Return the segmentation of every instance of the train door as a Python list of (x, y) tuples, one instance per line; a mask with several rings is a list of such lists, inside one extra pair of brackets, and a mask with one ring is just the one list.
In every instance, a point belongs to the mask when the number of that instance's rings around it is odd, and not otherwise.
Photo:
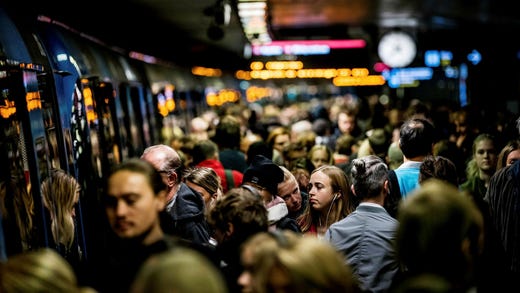
[(157, 106), (158, 102), (155, 95), (154, 96), (149, 88), (145, 88), (145, 108), (144, 110), (148, 118), (149, 122), (150, 132), (150, 136), (151, 144), (156, 144), (162, 142), (161, 137), (162, 122), (162, 118), (158, 112)]
[(6, 253), (7, 256), (23, 251), (40, 247), (48, 246), (50, 234), (47, 228), (47, 222), (39, 188), (42, 179), (46, 177), (49, 172), (51, 164), (49, 158), (45, 128), (45, 121), (42, 114), (42, 104), (38, 87), (38, 81), (37, 74), (41, 71), (35, 65), (29, 66), (33, 69), (24, 68), (29, 64), (17, 63), (12, 61), (0, 60), (0, 92), (2, 96), (0, 103), (0, 153), (2, 165), (0, 169), (0, 177), (3, 223)]
[(130, 85), (126, 83), (122, 83), (119, 88), (119, 95), (124, 116), (123, 123), (124, 127), (130, 135), (131, 145), (129, 156), (132, 157), (140, 156), (146, 146), (151, 144), (149, 132), (149, 124), (147, 120), (143, 118), (144, 102), (142, 88), (137, 86)]
[[(44, 82), (53, 94), (54, 115), (58, 118), (53, 129), (47, 129), (50, 138), (55, 131), (60, 153), (61, 168), (66, 170), (75, 177), (81, 187), (81, 196), (76, 209), (75, 226), (78, 239), (84, 258), (88, 260), (90, 252), (96, 253), (103, 248), (105, 232), (104, 212), (100, 203), (100, 197), (102, 193), (102, 179), (113, 163), (119, 162), (119, 148), (106, 148), (104, 142), (109, 141), (117, 143), (118, 139), (105, 139), (105, 133), (113, 133), (114, 126), (103, 121), (111, 118), (96, 106), (103, 107), (104, 103), (97, 103), (98, 95), (103, 96), (98, 90), (101, 86), (95, 77), (83, 78), (86, 73), (90, 63), (82, 55), (77, 42), (71, 42), (72, 38), (67, 38), (52, 26), (46, 23), (42, 23), (35, 37), (48, 59), (51, 74), (47, 75), (48, 79)], [(113, 91), (109, 89), (107, 95), (113, 97)], [(105, 132), (105, 126), (112, 129)]]

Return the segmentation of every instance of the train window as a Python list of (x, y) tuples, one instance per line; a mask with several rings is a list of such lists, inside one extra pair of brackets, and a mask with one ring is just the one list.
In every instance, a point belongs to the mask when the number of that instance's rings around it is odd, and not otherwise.
[(128, 139), (131, 144), (128, 148), (130, 157), (137, 156), (141, 154), (144, 149), (143, 137), (142, 128), (142, 124), (139, 123), (137, 113), (140, 113), (140, 111), (136, 111), (135, 104), (132, 100), (136, 99), (137, 101), (140, 97), (137, 95), (137, 91), (127, 84), (121, 84), (119, 88), (119, 94), (122, 108), (123, 124), (121, 124), (126, 130), (129, 135)]
[(112, 84), (103, 82), (99, 82), (95, 88), (95, 97), (97, 102), (96, 106), (99, 117), (103, 117), (100, 121), (100, 127), (102, 130), (101, 140), (106, 152), (106, 157), (108, 165), (111, 166), (120, 163), (122, 159), (121, 150), (121, 141), (119, 129), (120, 127), (117, 122), (116, 108), (114, 94), (114, 90)]
[(0, 79), (0, 90), (2, 97), (0, 104), (0, 156), (6, 167), (0, 169), (0, 194), (3, 229), (10, 236), (5, 239), (5, 251), (0, 252), (0, 254), (10, 255), (47, 244), (48, 235), (45, 219), (41, 213), (41, 200), (39, 190), (39, 180), (47, 174), (49, 165), (45, 135), (42, 127), (43, 123), (36, 73), (10, 68)]

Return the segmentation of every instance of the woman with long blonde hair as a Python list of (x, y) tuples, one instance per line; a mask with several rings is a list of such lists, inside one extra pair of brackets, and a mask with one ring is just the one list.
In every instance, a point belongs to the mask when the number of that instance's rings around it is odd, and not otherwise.
[(49, 214), (51, 230), (55, 249), (74, 266), (82, 259), (82, 251), (76, 240), (75, 207), (79, 200), (81, 187), (75, 178), (63, 170), (59, 169), (52, 169), (49, 176), (42, 182), (41, 190), (43, 203)]

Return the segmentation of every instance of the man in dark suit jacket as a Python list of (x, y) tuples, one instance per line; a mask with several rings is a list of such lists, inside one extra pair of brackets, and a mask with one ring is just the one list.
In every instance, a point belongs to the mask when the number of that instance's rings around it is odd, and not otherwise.
[(161, 226), (165, 233), (173, 235), (193, 242), (198, 244), (207, 245), (210, 239), (209, 228), (206, 222), (204, 212), (204, 202), (202, 196), (181, 181), (182, 174), (177, 173), (182, 164), (179, 154), (172, 148), (166, 145), (154, 145), (145, 149), (140, 159), (150, 162), (162, 176), (163, 180), (167, 186), (166, 209), (161, 215)]

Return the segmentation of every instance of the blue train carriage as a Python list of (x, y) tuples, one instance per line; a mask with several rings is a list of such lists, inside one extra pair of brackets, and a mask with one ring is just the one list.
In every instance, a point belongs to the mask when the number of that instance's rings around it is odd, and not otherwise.
[(85, 200), (85, 220), (86, 245), (92, 252), (103, 248), (103, 239), (98, 239), (104, 235), (100, 230), (103, 211), (99, 211), (102, 181), (113, 165), (131, 157), (139, 156), (146, 146), (159, 142), (160, 136), (160, 123), (157, 117), (156, 104), (141, 61), (129, 58), (121, 51), (114, 50), (94, 38), (84, 36), (63, 24), (41, 15), (38, 19), (38, 28), (37, 39), (44, 50), (52, 69), (61, 122), (66, 142), (70, 141), (74, 169), (84, 188)]
[(2, 96), (0, 100), (0, 154), (1, 158), (0, 179), (1, 220), (0, 231), (0, 258), (5, 259), (14, 254), (40, 247), (48, 246), (50, 234), (47, 224), (47, 220), (41, 198), (40, 184), (47, 175), (55, 161), (54, 155), (49, 147), (48, 129), (52, 129), (56, 124), (55, 117), (45, 109), (49, 106), (47, 91), (41, 91), (40, 81), (46, 72), (46, 68), (41, 64), (34, 63), (30, 53), (18, 28), (5, 9), (0, 8), (0, 92)]

